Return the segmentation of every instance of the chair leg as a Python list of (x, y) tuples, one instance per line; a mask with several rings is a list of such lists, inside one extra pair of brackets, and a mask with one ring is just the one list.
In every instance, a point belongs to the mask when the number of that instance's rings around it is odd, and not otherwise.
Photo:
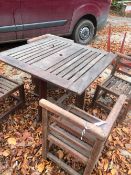
[(96, 99), (97, 100), (100, 90), (101, 90), (99, 84), (97, 87), (93, 98), (91, 104), (92, 108), (95, 104)]
[(127, 107), (126, 108), (123, 116), (124, 118), (125, 119), (128, 113), (128, 112), (131, 108), (131, 99), (130, 99), (128, 100), (127, 101)]
[(22, 105), (25, 101), (25, 97), (24, 86), (23, 84), (19, 87), (19, 91), (20, 101), (22, 101)]
[(42, 127), (43, 125), (42, 129), (43, 127), (42, 136), (42, 155), (45, 160), (47, 159), (47, 154), (49, 146), (49, 142), (47, 136), (48, 138), (48, 126), (49, 128), (48, 114), (47, 110), (43, 109), (42, 110)]
[(104, 143), (106, 143), (99, 140), (97, 140), (97, 142), (94, 146), (91, 158), (90, 157), (91, 160), (89, 164), (87, 164), (86, 168), (85, 166), (84, 174), (82, 175), (90, 175), (93, 169), (96, 164), (96, 163), (98, 160), (100, 156), (103, 149)]
[(32, 77), (32, 82), (35, 86), (33, 95), (34, 94), (35, 96), (39, 96), (39, 79), (35, 78), (37, 77), (32, 76), (31, 79)]
[(128, 99), (127, 102), (127, 106), (125, 108), (123, 105), (123, 108), (120, 113), (117, 121), (120, 123), (123, 122), (123, 119), (124, 121), (127, 115), (129, 110), (130, 110), (131, 106), (131, 99)]
[(106, 91), (102, 93), (102, 97), (105, 98), (107, 94), (107, 92)]
[(82, 93), (84, 94), (78, 95), (76, 97), (76, 106), (81, 109), (85, 108), (84, 107), (84, 102), (85, 92)]

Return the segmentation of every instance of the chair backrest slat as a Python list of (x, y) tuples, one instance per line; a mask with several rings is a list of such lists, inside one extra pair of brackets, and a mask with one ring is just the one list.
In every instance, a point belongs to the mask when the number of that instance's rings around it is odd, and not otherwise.
[(131, 56), (126, 55), (119, 53), (117, 53), (118, 56), (112, 70), (111, 74), (113, 75), (118, 72), (119, 73), (123, 74), (130, 77), (131, 75)]

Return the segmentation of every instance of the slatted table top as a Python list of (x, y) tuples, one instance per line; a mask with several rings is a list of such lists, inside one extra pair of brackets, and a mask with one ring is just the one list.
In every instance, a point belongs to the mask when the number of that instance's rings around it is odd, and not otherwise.
[(84, 46), (77, 44), (70, 40), (52, 35), (49, 35), (43, 39), (38, 40), (28, 44), (23, 45), (0, 53), (0, 60), (12, 66), (22, 70), (41, 79), (59, 86), (63, 88), (74, 92), (78, 94), (82, 94), (92, 81), (96, 79), (111, 62), (115, 59), (116, 55), (112, 53), (105, 52), (88, 46)]

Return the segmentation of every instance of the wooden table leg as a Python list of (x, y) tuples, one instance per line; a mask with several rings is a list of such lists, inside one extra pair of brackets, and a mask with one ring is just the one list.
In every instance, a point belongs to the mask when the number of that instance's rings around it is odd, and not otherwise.
[[(47, 99), (47, 82), (45, 81), (39, 80), (39, 99), (43, 99), (41, 98)], [(39, 105), (38, 110), (38, 121), (42, 121), (42, 109)]]
[(32, 82), (35, 86), (34, 93), (34, 95), (39, 96), (39, 79), (34, 76), (32, 76)]
[(84, 105), (84, 103), (85, 91), (84, 93), (78, 96), (77, 94), (76, 99), (76, 106), (82, 109), (83, 109)]

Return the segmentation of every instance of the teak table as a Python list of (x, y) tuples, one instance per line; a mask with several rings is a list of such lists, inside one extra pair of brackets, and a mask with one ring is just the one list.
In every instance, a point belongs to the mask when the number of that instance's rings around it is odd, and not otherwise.
[(34, 42), (31, 42), (22, 46), (17, 47), (0, 53), (0, 60), (12, 66), (30, 74), (40, 80), (40, 95), (39, 93), (40, 98), (47, 98), (47, 81), (62, 88), (73, 92), (78, 95), (77, 101), (79, 102), (79, 106), (82, 106), (83, 102), (84, 93), (86, 89), (103, 71), (116, 57), (118, 55), (104, 51), (87, 46), (80, 45), (75, 43), (71, 40), (56, 36), (52, 35), (46, 35), (38, 40), (34, 40)]

